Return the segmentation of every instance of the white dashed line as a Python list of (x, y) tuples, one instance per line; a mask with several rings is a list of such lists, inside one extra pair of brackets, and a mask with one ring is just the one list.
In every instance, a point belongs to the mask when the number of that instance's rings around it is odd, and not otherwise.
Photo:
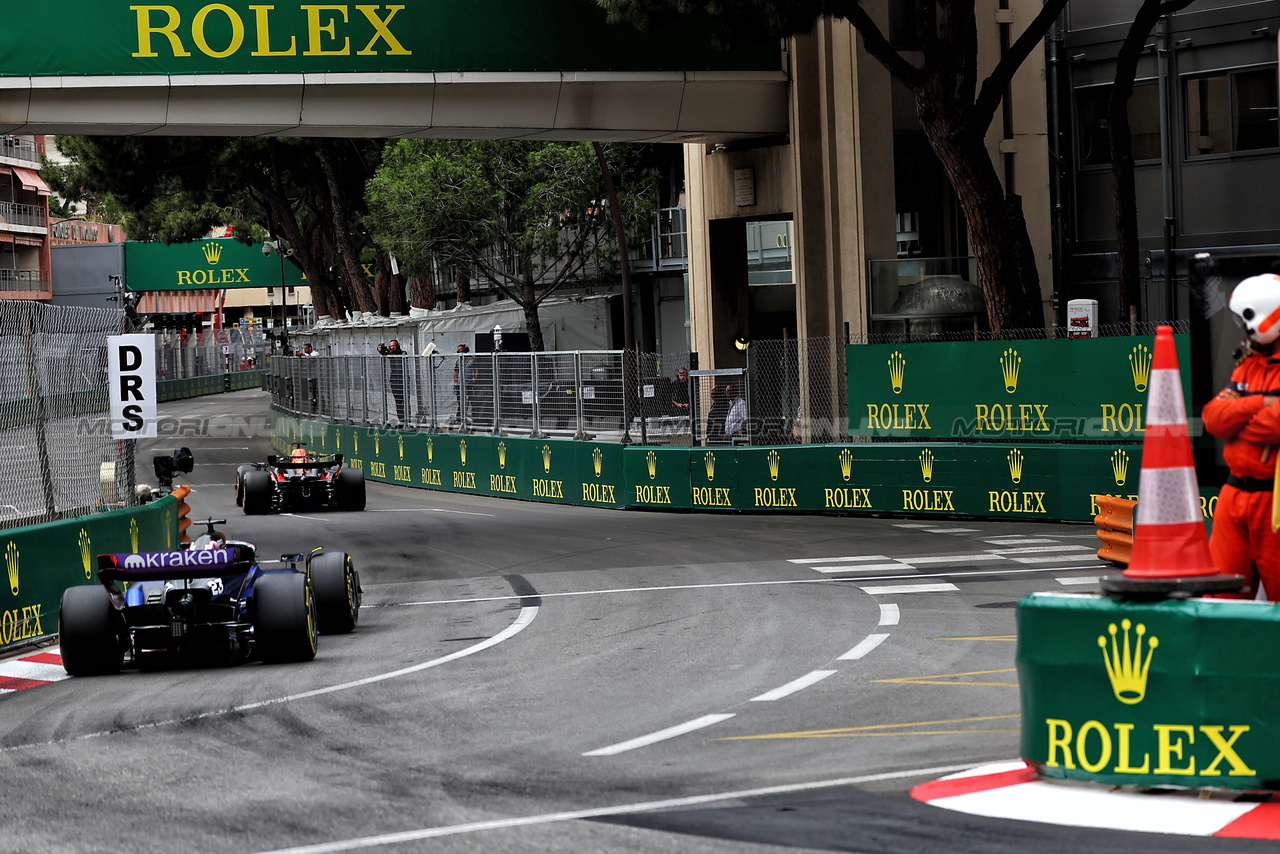
[(871, 561), (876, 560), (881, 561), (890, 560), (886, 555), (856, 555), (854, 556), (817, 558), (795, 559), (789, 559), (788, 562), (795, 564), (823, 564), (845, 562), (850, 562)]
[(1065, 544), (1050, 546), (1035, 546), (986, 550), (991, 554), (1004, 555), (1035, 554), (1039, 553), (1093, 551), (1089, 546)]
[(958, 528), (938, 528), (934, 527), (924, 529), (928, 533), (947, 534), (974, 533), (979, 533), (978, 529)]
[(889, 633), (874, 633), (865, 638), (857, 645), (844, 654), (837, 659), (843, 661), (860, 659), (875, 649), (889, 637)]
[(1097, 576), (1084, 576), (1082, 577), (1061, 577), (1055, 579), (1059, 584), (1065, 586), (1088, 585), (1098, 584), (1101, 578)]
[(581, 754), (586, 757), (603, 756), (611, 756), (666, 740), (713, 725), (733, 717), (733, 714), (710, 714), (688, 722), (613, 745)]
[(784, 698), (837, 673), (835, 670), (815, 670), (798, 679), (751, 699), (752, 702), (769, 702)]
[(992, 545), (1003, 546), (1029, 545), (1038, 544), (1056, 544), (1058, 541), (1054, 539), (1044, 538), (1020, 537), (1005, 537), (999, 538), (984, 539), (984, 542)]
[(950, 592), (959, 590), (956, 585), (949, 583), (934, 583), (932, 584), (914, 584), (898, 585), (866, 586), (860, 587), (864, 592), (873, 595), (886, 595), (916, 593)]
[(881, 614), (879, 624), (881, 626), (891, 626), (899, 624), (900, 613), (898, 605), (893, 603), (881, 603), (880, 608)]
[(912, 570), (916, 568), (910, 564), (896, 561), (887, 563), (828, 566), (824, 567), (811, 567), (816, 571), (823, 573), (859, 572), (866, 571), (889, 571)]

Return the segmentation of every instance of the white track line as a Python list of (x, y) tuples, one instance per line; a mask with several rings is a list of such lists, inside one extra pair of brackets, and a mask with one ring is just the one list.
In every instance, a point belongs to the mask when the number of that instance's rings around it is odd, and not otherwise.
[(666, 740), (713, 725), (733, 717), (735, 714), (712, 714), (653, 733), (599, 749), (583, 753), (583, 757), (611, 756)]
[(980, 532), (976, 529), (960, 528), (942, 528), (933, 527), (924, 529), (926, 532), (940, 534), (978, 533)]
[(883, 561), (891, 559), (884, 555), (854, 555), (856, 556), (815, 558), (799, 559), (788, 559), (788, 562), (795, 564), (818, 564), (867, 561)]
[(918, 557), (907, 559), (912, 565), (930, 565), (952, 563), (983, 563), (1003, 561), (1008, 559), (1001, 555), (978, 553), (979, 554), (928, 556)]
[(862, 658), (873, 650), (890, 636), (886, 633), (874, 633), (865, 638), (857, 645), (842, 655), (837, 659), (842, 661), (849, 660), (857, 660)]
[(959, 590), (956, 585), (949, 583), (934, 583), (932, 584), (914, 584), (898, 585), (866, 586), (860, 587), (863, 591), (871, 595), (886, 595), (916, 593), (951, 592)]
[(879, 626), (891, 626), (899, 624), (900, 615), (899, 606), (894, 603), (881, 603), (880, 608), (881, 614), (879, 622)]
[(751, 699), (752, 702), (769, 702), (784, 698), (829, 677), (838, 672), (834, 670), (815, 670), (793, 681)]
[(706, 804), (837, 787), (853, 786), (885, 781), (927, 777), (970, 769), (971, 765), (954, 765), (776, 786), (664, 800), (494, 820), (406, 831), (261, 852), (257, 854), (331, 854), (395, 844), (495, 830), (502, 830), (615, 816), (693, 807)]
[(861, 565), (844, 565), (824, 567), (811, 567), (816, 571), (827, 574), (843, 572), (888, 571), (898, 570), (902, 571), (915, 569), (910, 563), (898, 562)]
[(1094, 550), (1084, 545), (1063, 544), (1051, 546), (1035, 546), (986, 550), (991, 554), (1000, 555), (1012, 555), (1060, 552)]
[(1099, 576), (1083, 576), (1081, 577), (1066, 577), (1054, 579), (1061, 585), (1066, 586), (1089, 585), (1097, 584), (1101, 581)]

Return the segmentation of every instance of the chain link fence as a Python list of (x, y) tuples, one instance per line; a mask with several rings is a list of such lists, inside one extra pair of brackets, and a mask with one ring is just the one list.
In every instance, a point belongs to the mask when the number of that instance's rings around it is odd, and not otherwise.
[(185, 345), (158, 336), (156, 351), (157, 380), (194, 378), (266, 367), (269, 346), (260, 342), (239, 341), (234, 343), (191, 343)]
[(107, 378), (107, 337), (121, 331), (115, 310), (77, 307), (55, 307), (32, 301), (0, 301), (0, 432), (0, 465), (7, 474), (0, 483), (0, 527), (7, 528), (91, 513), (97, 508), (133, 503), (134, 464), (132, 443), (113, 440), (110, 435)]
[[(882, 333), (850, 336), (849, 344), (889, 344), (943, 342), (1039, 340), (1073, 337), (1080, 332), (1067, 327), (1025, 328), (1001, 330), (996, 332), (975, 330), (957, 331), (915, 331), (900, 333)], [(1162, 325), (1172, 326), (1175, 334), (1187, 334), (1190, 330), (1190, 322), (1186, 320), (1162, 321), (1125, 322), (1096, 325), (1097, 337), (1152, 336), (1156, 333), (1156, 327)]]

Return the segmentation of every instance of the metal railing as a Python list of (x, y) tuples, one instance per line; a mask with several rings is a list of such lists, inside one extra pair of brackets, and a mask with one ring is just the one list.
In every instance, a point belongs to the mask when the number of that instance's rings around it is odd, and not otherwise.
[(684, 207), (671, 207), (655, 210), (648, 233), (632, 248), (631, 257), (633, 270), (641, 272), (685, 270), (688, 265), (688, 253), (686, 211)]
[(157, 380), (182, 379), (215, 375), (232, 372), (265, 368), (267, 364), (267, 344), (242, 342), (223, 344), (212, 343), (180, 345), (158, 338), (156, 350)]
[(0, 202), (0, 226), (4, 224), (35, 227), (47, 227), (48, 219), (47, 213), (44, 207), (12, 202)]
[(0, 137), (0, 157), (20, 160), (39, 165), (39, 154), (35, 145), (34, 141), (11, 136)]
[(48, 292), (51, 288), (49, 272), (41, 270), (22, 270), (0, 269), (0, 291), (37, 292)]

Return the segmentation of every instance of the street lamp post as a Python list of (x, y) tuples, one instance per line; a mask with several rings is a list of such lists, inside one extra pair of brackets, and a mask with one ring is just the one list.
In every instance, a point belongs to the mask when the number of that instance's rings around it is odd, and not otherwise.
[(288, 355), (288, 343), (287, 330), (288, 326), (287, 313), (287, 289), (285, 277), (285, 268), (284, 263), (286, 255), (293, 255), (293, 250), (282, 250), (281, 243), (278, 239), (274, 241), (263, 241), (263, 254), (269, 257), (273, 250), (279, 256), (280, 264), (280, 278), (282, 293), (282, 326), (280, 332), (280, 346), (283, 355)]

